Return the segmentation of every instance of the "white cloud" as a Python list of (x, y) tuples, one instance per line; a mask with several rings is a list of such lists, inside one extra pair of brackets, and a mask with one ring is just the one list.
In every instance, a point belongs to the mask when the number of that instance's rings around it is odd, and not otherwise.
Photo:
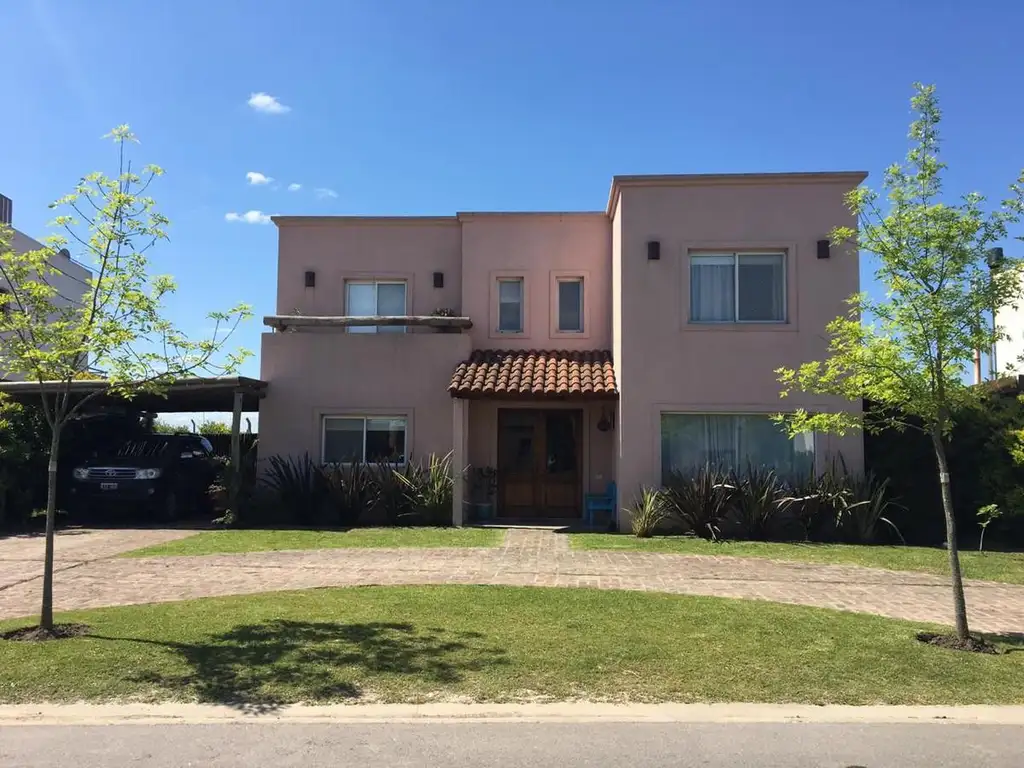
[(262, 92), (252, 93), (247, 103), (250, 107), (259, 112), (271, 114), (281, 114), (289, 112), (291, 108), (280, 103), (277, 98), (266, 93)]
[(298, 183), (290, 183), (287, 188), (289, 192), (295, 192), (301, 189), (302, 185)]
[(246, 173), (246, 177), (250, 185), (265, 185), (274, 179), (259, 172), (250, 171)]
[(261, 211), (255, 210), (251, 210), (244, 213), (240, 213), (230, 212), (225, 214), (225, 221), (230, 222), (243, 222), (249, 224), (265, 224), (269, 223), (271, 218), (269, 214), (265, 214)]
[(316, 196), (321, 199), (332, 198), (337, 198), (339, 193), (329, 188), (317, 188), (315, 191)]

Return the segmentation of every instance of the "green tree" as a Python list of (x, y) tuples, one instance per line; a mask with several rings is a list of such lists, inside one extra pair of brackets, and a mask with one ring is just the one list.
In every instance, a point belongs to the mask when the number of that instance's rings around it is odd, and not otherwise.
[(1021, 298), (1020, 264), (1010, 261), (996, 271), (987, 268), (985, 251), (1008, 235), (1008, 226), (1019, 221), (1024, 210), (1024, 172), (1010, 188), (1010, 197), (986, 211), (986, 198), (974, 192), (952, 201), (943, 194), (944, 163), (940, 160), (940, 112), (934, 86), (915, 84), (911, 103), (915, 116), (909, 131), (911, 146), (904, 163), (891, 165), (883, 174), (888, 210), (883, 213), (881, 195), (863, 186), (849, 193), (847, 201), (859, 228), (839, 227), (831, 233), (833, 243), (854, 245), (878, 258), (876, 277), (885, 294), (876, 300), (863, 293), (850, 297), (850, 313), (828, 324), (828, 359), (777, 371), (785, 396), (792, 390), (873, 401), (883, 407), (863, 424), (854, 413), (812, 413), (802, 410), (783, 417), (791, 433), (816, 430), (841, 434), (855, 428), (916, 428), (926, 433), (934, 450), (946, 527), (957, 636), (963, 641), (969, 637), (946, 450), (954, 413), (981, 395), (963, 381), (976, 349), (988, 349), (1002, 333), (982, 320), (986, 311), (1012, 304)]
[(231, 434), (231, 427), (221, 422), (213, 421), (204, 421), (198, 425), (198, 432), (202, 435), (227, 435)]
[(183, 425), (175, 425), (156, 419), (152, 426), (152, 431), (157, 434), (169, 434), (173, 435), (188, 434), (192, 431), (190, 427)]
[[(58, 449), (62, 430), (92, 398), (74, 396), (71, 385), (89, 365), (105, 372), (110, 391), (128, 398), (141, 393), (162, 393), (173, 380), (205, 372), (220, 375), (234, 373), (248, 353), (224, 351), (224, 343), (241, 320), (252, 314), (246, 304), (208, 315), (216, 328), (210, 340), (193, 341), (162, 315), (164, 298), (175, 291), (176, 285), (170, 276), (151, 276), (148, 271), (148, 250), (165, 238), (169, 220), (159, 212), (147, 189), (164, 171), (151, 165), (136, 173), (126, 151), (136, 138), (125, 125), (108, 134), (117, 147), (118, 169), (115, 177), (97, 171), (82, 178), (73, 192), (50, 206), (61, 212), (52, 223), (62, 234), (49, 237), (41, 249), (17, 254), (10, 246), (10, 230), (0, 231), (0, 272), (7, 289), (0, 297), (0, 369), (40, 383), (42, 408), (49, 431), (49, 451), (44, 572), (40, 627), (52, 630), (53, 555)], [(94, 266), (83, 295), (63, 296), (57, 288), (56, 251), (70, 245)]]

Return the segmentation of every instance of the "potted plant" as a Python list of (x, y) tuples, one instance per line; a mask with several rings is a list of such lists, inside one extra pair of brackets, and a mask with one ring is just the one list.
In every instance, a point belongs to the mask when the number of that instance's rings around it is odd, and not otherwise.
[(495, 516), (494, 501), (497, 488), (497, 471), (492, 467), (472, 467), (470, 475), (470, 508), (477, 520), (488, 520)]
[[(443, 317), (447, 318), (459, 316), (453, 308), (443, 307), (434, 310), (431, 314), (434, 317)], [(461, 330), (456, 327), (448, 326), (436, 326), (435, 331), (442, 333), (457, 333)]]

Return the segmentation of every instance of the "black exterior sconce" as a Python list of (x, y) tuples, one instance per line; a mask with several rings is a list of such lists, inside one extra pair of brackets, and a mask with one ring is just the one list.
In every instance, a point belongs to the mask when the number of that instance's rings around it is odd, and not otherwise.
[(598, 430), (602, 432), (607, 432), (613, 430), (615, 426), (615, 414), (614, 409), (607, 409), (603, 407), (601, 413), (601, 415), (596, 425)]

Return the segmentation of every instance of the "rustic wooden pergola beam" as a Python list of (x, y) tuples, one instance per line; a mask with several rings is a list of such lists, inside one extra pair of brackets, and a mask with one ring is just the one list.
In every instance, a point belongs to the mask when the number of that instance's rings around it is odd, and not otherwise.
[(316, 316), (294, 315), (272, 315), (263, 317), (264, 324), (277, 330), (282, 330), (309, 327), (355, 327), (378, 326), (416, 326), (440, 328), (467, 329), (472, 328), (472, 320), (468, 317), (420, 316)]

